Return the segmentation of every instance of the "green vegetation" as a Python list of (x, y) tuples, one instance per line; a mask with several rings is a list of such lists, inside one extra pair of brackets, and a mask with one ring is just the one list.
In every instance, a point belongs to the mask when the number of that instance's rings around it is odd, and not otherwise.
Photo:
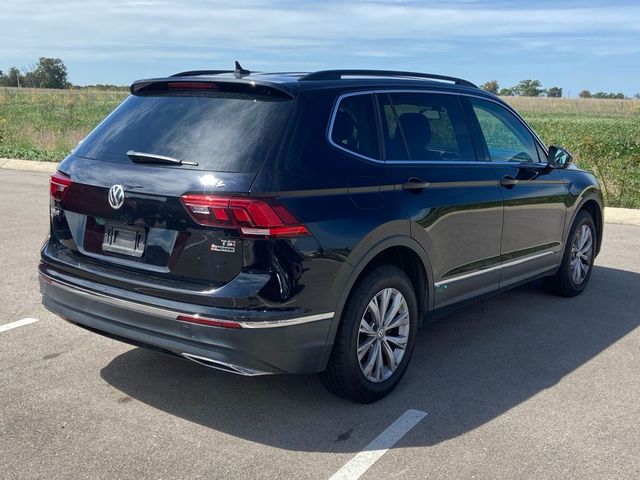
[(506, 97), (518, 96), (531, 97), (539, 97), (544, 96), (556, 98), (562, 97), (562, 88), (558, 87), (552, 87), (548, 89), (543, 89), (540, 80), (526, 79), (521, 81), (516, 86), (505, 88), (501, 88), (496, 80), (489, 81), (481, 85), (480, 88), (494, 94)]
[(59, 161), (94, 127), (126, 97), (129, 93), (114, 91), (22, 89), (0, 89), (0, 157), (34, 160)]
[[(539, 98), (521, 96), (506, 98), (529, 122), (547, 144), (559, 144), (573, 153), (578, 164), (598, 175), (610, 206), (640, 208), (640, 101), (629, 100)], [(38, 160), (59, 161), (101, 120), (127, 96), (127, 92), (117, 91), (20, 89), (0, 88), (0, 157)]]
[(52, 88), (59, 89), (70, 87), (70, 84), (67, 80), (67, 71), (66, 67), (61, 59), (57, 58), (40, 57), (38, 64), (27, 71), (23, 72), (16, 67), (10, 67), (6, 75), (0, 70), (0, 86), (17, 87)]
[(567, 148), (574, 156), (575, 160), (579, 166), (594, 173), (599, 179), (609, 206), (632, 208), (640, 208), (640, 102), (632, 100), (562, 99), (532, 98), (527, 99), (514, 97), (507, 99), (530, 124), (547, 145), (556, 144)]
[(40, 57), (37, 64), (24, 70), (14, 66), (9, 67), (6, 74), (0, 69), (0, 87), (62, 89), (84, 89), (99, 90), (122, 91), (128, 91), (128, 86), (120, 86), (108, 84), (100, 84), (81, 86), (71, 84), (67, 78), (68, 74), (67, 69), (63, 61), (59, 58)]
[[(555, 86), (545, 89), (539, 80), (529, 79), (521, 80), (521, 81), (513, 87), (501, 88), (496, 80), (492, 80), (480, 85), (480, 88), (491, 93), (505, 97), (540, 97), (561, 98), (563, 95), (563, 88)], [(624, 93), (602, 92), (597, 92), (593, 94), (588, 90), (582, 90), (579, 94), (579, 98), (616, 99), (626, 99)], [(633, 97), (640, 98), (640, 92)]]
[[(603, 92), (597, 92), (592, 94), (589, 90), (582, 90), (579, 94), (579, 98), (588, 98), (611, 99), (624, 99), (625, 95), (622, 93), (617, 93), (609, 92), (611, 93)], [(637, 94), (635, 98), (639, 98)]]

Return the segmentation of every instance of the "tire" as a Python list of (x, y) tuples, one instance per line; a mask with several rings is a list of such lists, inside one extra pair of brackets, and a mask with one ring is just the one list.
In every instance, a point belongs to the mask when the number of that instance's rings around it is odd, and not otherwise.
[[(568, 236), (561, 264), (555, 275), (544, 279), (547, 289), (554, 294), (566, 297), (573, 297), (583, 292), (590, 280), (596, 251), (597, 237), (595, 226), (592, 216), (586, 211), (582, 211), (577, 216)], [(586, 233), (590, 240), (581, 247), (579, 246), (585, 238), (580, 236)], [(575, 261), (581, 264), (579, 275), (576, 274)], [(584, 255), (576, 254), (576, 247), (580, 247), (577, 251), (585, 251)], [(584, 259), (586, 254), (588, 257), (588, 261)]]
[[(325, 386), (332, 392), (351, 401), (362, 403), (372, 403), (388, 395), (398, 385), (406, 370), (413, 351), (418, 322), (418, 311), (416, 295), (410, 280), (404, 272), (395, 266), (384, 265), (374, 269), (358, 283), (345, 306), (337, 332), (332, 352), (326, 371), (321, 374)], [(386, 301), (391, 308), (387, 309), (389, 324), (392, 328), (379, 328), (372, 304), (382, 306)], [(358, 355), (358, 346), (363, 354), (361, 360)], [(399, 306), (396, 313), (392, 315), (395, 306)]]

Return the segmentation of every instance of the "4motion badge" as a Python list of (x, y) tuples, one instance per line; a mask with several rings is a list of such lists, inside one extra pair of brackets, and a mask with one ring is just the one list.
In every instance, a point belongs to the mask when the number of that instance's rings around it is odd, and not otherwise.
[(220, 240), (221, 244), (222, 245), (212, 244), (211, 247), (211, 251), (230, 253), (234, 253), (235, 252), (236, 242), (235, 240)]

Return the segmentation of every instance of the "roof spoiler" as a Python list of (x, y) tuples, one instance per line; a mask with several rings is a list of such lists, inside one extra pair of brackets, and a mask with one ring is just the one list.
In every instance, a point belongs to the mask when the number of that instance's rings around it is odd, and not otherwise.
[(185, 71), (176, 73), (171, 75), (170, 77), (196, 76), (205, 75), (215, 75), (229, 73), (233, 73), (233, 70), (192, 70), (190, 71)]
[(195, 76), (208, 75), (215, 75), (233, 73), (236, 78), (241, 78), (250, 74), (252, 72), (243, 68), (238, 61), (235, 61), (235, 70), (195, 70), (179, 72), (171, 75), (171, 77)]
[(232, 77), (206, 78), (206, 76), (181, 77), (171, 76), (172, 77), (138, 80), (131, 84), (129, 92), (133, 95), (141, 95), (145, 93), (175, 91), (199, 90), (212, 92), (216, 91), (241, 94), (252, 94), (276, 97), (282, 97), (295, 98), (298, 89), (289, 85), (265, 81), (258, 79), (249, 81)]

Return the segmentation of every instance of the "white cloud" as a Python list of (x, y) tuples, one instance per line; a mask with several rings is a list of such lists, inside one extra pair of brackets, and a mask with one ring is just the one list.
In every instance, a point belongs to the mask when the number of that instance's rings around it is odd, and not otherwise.
[(554, 33), (579, 33), (603, 31), (640, 33), (640, 6), (614, 9), (610, 7), (538, 9), (534, 8), (492, 9), (471, 3), (466, 6), (457, 3), (455, 8), (444, 8), (410, 2), (278, 2), (238, 1), (233, 3), (218, 1), (194, 1), (183, 4), (174, 1), (148, 0), (109, 1), (101, 0), (76, 1), (72, 0), (4, 0), (0, 26), (3, 49), (15, 41), (37, 48), (47, 44), (71, 46), (81, 49), (106, 40), (126, 46), (129, 42), (163, 45), (181, 40), (205, 43), (221, 42), (223, 46), (259, 47), (266, 42), (271, 47), (286, 45), (296, 46), (296, 42), (331, 43), (331, 39), (352, 40), (373, 40), (383, 38), (443, 41), (462, 37), (488, 37)]
[(621, 7), (564, 8), (539, 6), (489, 7), (487, 1), (459, 0), (442, 6), (444, 2), (392, 1), (327, 1), (311, 2), (278, 0), (271, 2), (254, 0), (242, 1), (196, 0), (182, 3), (164, 0), (3, 0), (0, 16), (0, 57), (20, 65), (32, 62), (41, 55), (60, 56), (66, 61), (84, 62), (97, 59), (106, 62), (134, 61), (138, 59), (169, 59), (208, 62), (237, 52), (258, 62), (262, 68), (276, 57), (292, 60), (288, 66), (295, 68), (305, 66), (322, 57), (347, 58), (399, 58), (447, 52), (460, 43), (504, 50), (530, 52), (540, 48), (550, 51), (587, 51), (596, 55), (637, 53), (640, 42), (640, 5)]

